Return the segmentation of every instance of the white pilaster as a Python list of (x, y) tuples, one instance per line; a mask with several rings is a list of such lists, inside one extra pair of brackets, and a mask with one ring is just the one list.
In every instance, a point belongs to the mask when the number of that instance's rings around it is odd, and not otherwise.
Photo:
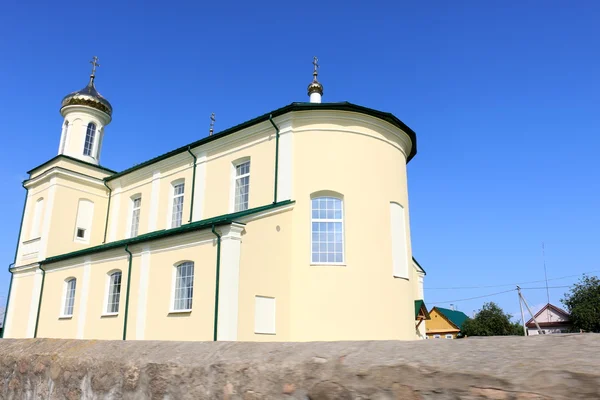
[(38, 306), (40, 305), (39, 301), (41, 293), (42, 276), (43, 272), (38, 268), (35, 272), (33, 287), (32, 291), (30, 307), (29, 314), (26, 338), (33, 338), (35, 331), (35, 326), (37, 318)]
[(116, 184), (111, 193), (111, 197), (110, 224), (110, 228), (107, 240), (107, 242), (111, 242), (117, 240), (117, 231), (119, 219), (121, 198), (121, 188), (119, 184)]
[(146, 317), (147, 309), (147, 301), (150, 267), (150, 247), (147, 245), (143, 247), (141, 254), (140, 271), (140, 278), (138, 288), (138, 304), (136, 326), (136, 340), (143, 340), (145, 336)]
[(219, 294), (218, 327), (217, 341), (237, 341), (238, 327), (239, 278), (240, 264), (241, 240), (241, 234), (244, 228), (243, 224), (232, 223), (232, 224), (221, 228), (221, 248), (220, 271)]
[(206, 152), (202, 152), (197, 155), (195, 188), (194, 199), (194, 206), (192, 218), (192, 222), (201, 220), (203, 215), (203, 208), (205, 200), (206, 167), (207, 157)]
[(15, 300), (19, 291), (19, 280), (14, 273), (12, 279), (12, 284), (8, 308), (5, 312), (7, 313), (5, 323), (4, 329), (4, 333), (3, 338), (10, 338), (12, 331), (12, 323), (16, 305)]
[(48, 191), (48, 200), (44, 209), (44, 217), (41, 236), (40, 243), (40, 249), (38, 255), (38, 260), (43, 260), (46, 258), (49, 236), (51, 221), (53, 213), (54, 215), (53, 204), (55, 199), (56, 185), (56, 178), (54, 177), (50, 179), (50, 187)]
[(148, 223), (148, 232), (151, 232), (157, 230), (158, 211), (160, 192), (160, 181), (161, 175), (160, 171), (155, 171), (153, 174), (151, 190), (150, 201), (150, 205)]
[(280, 124), (279, 156), (278, 165), (278, 184), (277, 201), (289, 200), (293, 198), (293, 133), (291, 120), (288, 120)]
[(87, 303), (89, 295), (90, 278), (91, 268), (91, 260), (87, 257), (84, 262), (82, 281), (82, 286), (80, 296), (80, 301), (78, 309), (78, 314), (77, 339), (84, 339), (84, 334), (87, 312)]

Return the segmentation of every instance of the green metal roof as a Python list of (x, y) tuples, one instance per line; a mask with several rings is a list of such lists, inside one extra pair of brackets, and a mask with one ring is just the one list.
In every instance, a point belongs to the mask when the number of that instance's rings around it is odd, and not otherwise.
[(238, 125), (191, 143), (149, 160), (136, 165), (128, 169), (105, 178), (106, 182), (112, 180), (139, 169), (180, 153), (186, 152), (188, 148), (194, 148), (232, 134), (246, 128), (269, 120), (269, 116), (276, 117), (294, 111), (329, 110), (347, 111), (360, 113), (372, 116), (388, 122), (406, 132), (412, 141), (412, 146), (410, 154), (408, 155), (407, 162), (411, 160), (416, 154), (417, 150), (416, 133), (391, 113), (383, 112), (347, 102), (331, 103), (302, 103), (296, 102), (242, 123)]
[(161, 230), (152, 232), (132, 238), (120, 240), (68, 253), (47, 258), (40, 263), (44, 264), (48, 264), (90, 254), (135, 244), (190, 232), (209, 228), (213, 226), (218, 226), (228, 224), (233, 222), (237, 219), (253, 214), (289, 205), (295, 201), (287, 200), (284, 201), (250, 209), (244, 211), (222, 215), (183, 225), (177, 228)]
[(469, 317), (465, 314), (463, 312), (439, 307), (433, 307), (436, 309), (442, 314), (452, 323), (458, 328), (460, 329), (462, 325)]
[(419, 300), (415, 300), (415, 319), (418, 317), (419, 313), (419, 311), (423, 310), (426, 317), (426, 319), (430, 319), (430, 316), (425, 305), (424, 300), (420, 299)]

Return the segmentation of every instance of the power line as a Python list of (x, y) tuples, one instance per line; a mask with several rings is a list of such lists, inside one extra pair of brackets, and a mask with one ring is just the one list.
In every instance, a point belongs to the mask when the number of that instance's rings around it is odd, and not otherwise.
[(547, 289), (564, 288), (568, 288), (572, 287), (567, 285), (565, 286), (551, 286), (541, 287), (537, 287), (521, 288), (522, 290), (529, 289)]
[[(486, 285), (474, 286), (452, 287), (425, 287), (426, 290), (448, 290), (471, 289), (479, 289), (492, 288), (513, 286), (525, 284), (536, 283), (542, 283), (547, 280), (536, 280), (534, 281), (529, 281), (517, 283), (513, 283), (497, 285)], [(600, 270), (591, 270), (593, 271), (588, 271), (577, 274), (548, 279), (548, 281), (552, 281), (575, 277), (578, 277), (582, 275), (596, 272), (600, 272)]]
[(487, 297), (493, 296), (505, 293), (511, 292), (517, 290), (515, 289), (509, 289), (511, 290), (507, 290), (499, 292), (487, 294), (485, 295), (468, 298), (453, 300), (443, 301), (431, 302), (427, 302), (430, 304), (435, 304), (452, 303), (471, 300)]

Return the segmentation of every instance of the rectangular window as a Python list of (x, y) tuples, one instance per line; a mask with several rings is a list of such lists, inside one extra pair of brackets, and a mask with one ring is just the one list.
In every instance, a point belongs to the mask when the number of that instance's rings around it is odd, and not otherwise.
[(407, 240), (404, 208), (399, 203), (392, 202), (390, 205), (390, 216), (391, 234), (392, 256), (393, 276), (406, 279), (409, 279), (409, 270), (407, 244)]
[(110, 314), (114, 314), (119, 312), (120, 296), (121, 287), (122, 273), (120, 272), (115, 272), (109, 276), (109, 287), (107, 303), (106, 312)]
[(64, 301), (63, 316), (68, 317), (73, 315), (74, 303), (75, 297), (76, 283), (76, 279), (72, 279), (66, 282), (66, 287)]
[(171, 228), (181, 227), (182, 223), (183, 210), (184, 198), (184, 183), (180, 183), (173, 186), (173, 198), (172, 209)]
[(260, 296), (255, 296), (255, 333), (260, 334), (276, 334), (276, 309), (275, 298)]
[(435, 339), (439, 339), (442, 337), (438, 334), (437, 334), (432, 337)]
[(79, 238), (84, 239), (85, 237), (85, 229), (79, 228), (77, 228), (77, 238)]
[(176, 267), (176, 277), (173, 310), (176, 311), (191, 311), (192, 307), (193, 294), (194, 272), (194, 263), (190, 262), (185, 262)]
[(235, 170), (235, 196), (234, 203), (235, 205), (234, 212), (247, 210), (249, 205), (249, 191), (250, 169), (250, 161), (246, 161), (246, 162), (236, 165)]
[(312, 199), (312, 209), (311, 226), (312, 236), (311, 247), (312, 245), (311, 260), (312, 263), (329, 264), (340, 264), (344, 262), (344, 244), (343, 221), (343, 203), (341, 199), (330, 197), (320, 197)]
[(138, 197), (133, 199), (132, 204), (132, 215), (131, 222), (130, 237), (136, 237), (138, 234), (140, 217), (141, 201), (141, 197)]
[(451, 334), (446, 334), (445, 337), (447, 339), (453, 339), (453, 335)]
[(75, 229), (75, 234), (74, 241), (88, 243), (90, 239), (90, 234), (92, 226), (94, 209), (94, 204), (92, 201), (85, 199), (80, 199), (78, 205)]

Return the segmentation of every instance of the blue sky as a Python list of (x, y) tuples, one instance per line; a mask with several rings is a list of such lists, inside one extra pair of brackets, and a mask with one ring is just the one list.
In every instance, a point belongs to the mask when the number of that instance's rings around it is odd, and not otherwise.
[[(413, 253), (427, 271), (426, 304), (476, 297), (512, 288), (491, 286), (544, 279), (540, 242), (544, 241), (549, 279), (599, 270), (598, 249), (600, 218), (597, 208), (600, 191), (597, 149), (600, 144), (600, 55), (600, 3), (589, 1), (567, 2), (431, 1), (422, 6), (414, 2), (367, 2), (350, 7), (348, 2), (257, 2), (238, 4), (227, 2), (66, 2), (5, 2), (0, 12), (0, 117), (3, 122), (0, 167), (4, 175), (3, 222), (0, 228), (0, 259), (5, 267), (12, 263), (25, 190), (20, 186), (26, 171), (56, 155), (62, 119), (58, 111), (63, 96), (86, 85), (91, 55), (101, 58), (96, 87), (114, 105), (114, 119), (106, 131), (101, 164), (120, 170), (207, 135), (210, 112), (216, 112), (218, 131), (290, 103), (307, 100), (306, 87), (311, 78), (312, 55), (319, 56), (325, 101), (347, 101), (393, 113), (418, 133), (418, 154), (409, 165), (409, 188)], [(487, 300), (494, 300), (511, 313), (519, 310), (516, 292), (454, 303), (469, 315)], [(545, 290), (533, 289), (523, 291), (531, 306), (546, 303)], [(0, 296), (6, 296), (9, 273), (0, 273)], [(566, 288), (550, 289), (551, 301), (557, 305)], [(576, 277), (551, 281), (551, 286), (570, 285)], [(433, 289), (472, 286), (476, 289)], [(541, 282), (522, 286), (541, 287)]]

